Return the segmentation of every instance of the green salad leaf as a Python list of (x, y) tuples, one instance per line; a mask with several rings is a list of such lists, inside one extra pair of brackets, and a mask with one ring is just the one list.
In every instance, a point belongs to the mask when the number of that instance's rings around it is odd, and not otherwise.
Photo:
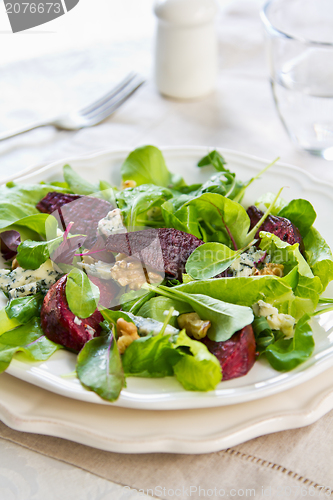
[(260, 244), (260, 248), (266, 251), (270, 257), (270, 261), (279, 264), (283, 264), (284, 268), (284, 273), (287, 274), (296, 266), (300, 275), (310, 277), (308, 278), (313, 278), (313, 274), (310, 267), (300, 252), (298, 243), (291, 245), (283, 241), (275, 235), (267, 232), (261, 231), (259, 235), (261, 239)]
[(105, 320), (109, 323), (110, 327), (113, 326), (116, 328), (117, 322), (118, 319), (121, 318), (128, 322), (134, 323), (133, 321), (125, 312), (121, 311), (115, 311), (103, 308), (100, 308), (100, 311)]
[(26, 324), (35, 317), (39, 317), (42, 304), (44, 298), (43, 294), (39, 293), (31, 296), (26, 296), (12, 299), (5, 308), (6, 313), (9, 319), (14, 319), (20, 324)]
[(155, 378), (159, 378), (167, 376), (171, 376), (174, 374), (173, 369), (174, 364), (178, 362), (181, 356), (174, 348), (170, 340), (170, 335), (159, 334), (155, 336), (149, 335), (136, 340), (128, 347), (122, 357), (123, 366), (126, 376), (146, 377)]
[[(193, 308), (188, 304), (184, 302), (161, 296), (151, 298), (148, 302), (147, 300), (137, 313), (137, 315), (146, 318), (151, 318), (162, 323), (164, 322), (166, 316), (165, 312), (170, 310), (171, 307), (180, 314), (188, 313), (193, 311)], [(177, 317), (176, 316), (172, 316), (169, 322), (170, 325), (178, 329)]]
[(68, 274), (66, 283), (65, 292), (69, 307), (73, 314), (80, 318), (86, 318), (92, 315), (96, 311), (100, 296), (99, 288), (91, 282), (87, 276), (82, 270), (74, 268)]
[[(199, 391), (205, 391), (214, 390), (216, 386), (222, 379), (222, 372), (220, 364), (216, 357), (210, 353), (204, 344), (190, 338), (186, 334), (184, 329), (179, 334), (175, 343), (176, 348), (181, 351), (182, 355), (181, 359), (174, 365), (174, 373), (177, 379), (183, 386), (186, 390)], [(185, 354), (184, 349), (189, 349), (191, 355)]]
[(333, 256), (330, 248), (324, 239), (315, 228), (311, 227), (303, 241), (304, 241), (306, 258), (314, 275), (319, 277), (321, 281), (324, 290), (333, 278)]
[(200, 160), (197, 164), (198, 167), (201, 167), (211, 165), (218, 171), (223, 172), (230, 172), (224, 167), (227, 163), (221, 154), (219, 153), (215, 150), (213, 150)]
[[(174, 216), (183, 222), (187, 228), (187, 232), (194, 234), (191, 230), (190, 224), (194, 224), (194, 227), (198, 227), (198, 221), (200, 224), (200, 232), (203, 236), (204, 241), (215, 241), (218, 237), (220, 242), (224, 243), (228, 246), (232, 246), (236, 250), (240, 247), (242, 247), (250, 226), (250, 220), (244, 208), (238, 203), (218, 194), (210, 193), (206, 193), (189, 201), (174, 213)], [(201, 236), (195, 233), (195, 236), (199, 237)], [(188, 210), (191, 206), (191, 211)]]
[[(155, 287), (149, 284), (149, 288), (159, 294), (172, 299), (182, 301), (190, 305), (200, 318), (211, 322), (211, 326), (209, 330), (208, 336), (211, 340), (220, 341), (228, 340), (235, 332), (241, 329), (245, 326), (252, 323), (253, 319), (253, 313), (251, 308), (241, 305), (237, 305), (219, 300), (206, 294), (190, 293), (184, 291), (184, 286), (190, 286), (191, 282), (187, 285), (171, 288), (163, 286)], [(208, 283), (203, 281), (201, 283)]]
[(0, 335), (1, 335), (6, 332), (15, 328), (20, 325), (21, 325), (21, 322), (14, 318), (9, 318), (8, 316), (5, 308), (3, 308), (0, 312)]
[(132, 180), (136, 182), (137, 186), (144, 184), (153, 184), (157, 186), (168, 187), (177, 187), (185, 185), (183, 179), (176, 175), (172, 175), (167, 169), (162, 152), (156, 147), (148, 145), (148, 146), (139, 147), (130, 153), (121, 166), (121, 173), (123, 181)]
[(116, 400), (125, 384), (125, 379), (121, 359), (113, 332), (110, 330), (98, 337), (92, 339), (86, 343), (78, 355), (77, 360), (76, 371), (79, 379), (84, 387), (93, 391), (98, 394), (101, 398), (111, 402)]
[(183, 330), (172, 343), (169, 335), (158, 334), (157, 336), (151, 336), (143, 337), (133, 342), (126, 350), (123, 356), (123, 364), (126, 375), (130, 376), (151, 377), (155, 378), (175, 375), (178, 381), (188, 390), (206, 391), (213, 390), (222, 378), (220, 365), (216, 357), (210, 353), (205, 345), (200, 342), (190, 339)]
[(169, 199), (173, 196), (171, 190), (159, 186), (143, 184), (134, 188), (128, 188), (116, 193), (117, 206), (122, 210), (125, 227), (138, 227), (143, 226), (164, 227), (164, 221), (161, 210), (161, 206)]
[(278, 340), (274, 343), (269, 345), (266, 349), (265, 354), (269, 362), (273, 368), (279, 371), (289, 371), (308, 359), (312, 354), (315, 346), (311, 328), (309, 322), (312, 316), (305, 314), (299, 320), (296, 325), (294, 337), (290, 339), (284, 339)]
[(39, 268), (46, 260), (50, 258), (50, 254), (60, 245), (63, 240), (62, 236), (53, 240), (40, 242), (38, 241), (26, 240), (20, 244), (17, 250), (17, 254), (16, 258), (20, 266), (26, 269), (30, 269), (34, 270)]
[(88, 195), (99, 191), (98, 186), (90, 183), (81, 177), (78, 173), (73, 170), (71, 166), (67, 164), (63, 168), (63, 172), (64, 178), (67, 183), (70, 187), (70, 189), (73, 193), (81, 195)]
[(41, 328), (39, 319), (35, 318), (28, 323), (2, 334), (0, 338), (0, 374), (7, 369), (14, 355), (19, 352), (24, 353), (31, 361), (42, 361), (46, 360), (56, 351), (62, 347), (46, 338)]
[[(56, 219), (51, 215), (41, 213), (33, 215), (27, 216), (17, 220), (7, 225), (0, 228), (0, 232), (11, 230), (15, 230), (19, 232), (22, 240), (29, 239), (39, 241), (43, 238), (51, 239), (51, 237), (55, 237), (56, 231), (58, 225)], [(2, 220), (0, 223), (1, 226), (1, 222), (7, 222)]]
[(209, 279), (225, 271), (237, 258), (245, 249), (234, 251), (225, 245), (215, 242), (211, 242), (200, 246), (194, 250), (194, 251), (187, 260), (185, 268), (187, 273), (193, 278), (197, 280)]
[[(275, 194), (271, 192), (267, 192), (261, 196), (257, 199), (254, 205), (258, 208), (262, 205), (264, 205), (268, 210), (268, 207), (272, 204), (274, 200), (276, 195)], [(282, 198), (280, 197), (275, 201), (274, 206), (271, 211), (271, 215), (278, 215), (278, 214), (287, 204), (287, 202)]]
[(295, 199), (291, 201), (279, 211), (277, 215), (288, 219), (298, 228), (303, 238), (304, 238), (309, 231), (314, 222), (316, 218), (316, 213), (312, 205), (309, 201), (302, 199)]

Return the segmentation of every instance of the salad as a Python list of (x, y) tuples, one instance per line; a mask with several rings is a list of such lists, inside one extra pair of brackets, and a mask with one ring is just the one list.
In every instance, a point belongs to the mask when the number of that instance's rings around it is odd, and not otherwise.
[[(241, 205), (246, 189), (272, 165), (267, 167), (254, 178), (244, 181), (229, 170), (223, 157), (214, 150), (198, 162), (198, 169), (213, 166), (217, 172), (203, 184), (187, 184), (183, 178), (169, 172), (160, 149), (146, 145), (131, 152), (121, 166), (122, 185), (116, 187), (103, 180), (90, 184), (68, 165), (63, 168), (63, 180), (46, 184), (16, 184), (12, 182), (0, 187), (0, 236), (3, 267), (0, 271), (0, 290), (8, 300), (6, 307), (0, 311), (0, 372), (5, 371), (15, 355), (24, 356), (27, 362), (45, 361), (58, 349), (70, 350), (77, 357), (75, 373), (62, 375), (77, 377), (83, 386), (108, 401), (116, 401), (125, 385), (127, 377), (175, 377), (187, 391), (211, 391), (222, 381), (246, 375), (255, 363), (264, 357), (276, 371), (292, 370), (311, 356), (315, 346), (310, 323), (313, 316), (332, 308), (331, 300), (320, 296), (333, 278), (333, 257), (330, 249), (315, 227), (316, 212), (309, 201), (302, 199), (286, 202), (281, 193), (262, 193), (249, 207)], [(316, 311), (318, 305), (328, 304), (326, 308)]]

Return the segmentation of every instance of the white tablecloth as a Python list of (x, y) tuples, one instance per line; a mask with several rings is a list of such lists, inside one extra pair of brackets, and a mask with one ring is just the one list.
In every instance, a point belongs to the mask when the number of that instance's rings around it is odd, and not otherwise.
[[(60, 158), (80, 155), (109, 148), (134, 147), (144, 144), (165, 145), (203, 145), (211, 147), (226, 147), (272, 160), (280, 155), (282, 161), (297, 165), (325, 180), (333, 181), (333, 162), (325, 161), (297, 150), (287, 136), (277, 116), (269, 86), (262, 31), (258, 14), (261, 1), (233, 1), (220, 12), (218, 23), (220, 54), (218, 81), (215, 92), (203, 100), (194, 102), (178, 102), (162, 98), (158, 93), (152, 79), (152, 46), (151, 29), (147, 38), (141, 34), (137, 40), (97, 44), (83, 51), (78, 49), (37, 59), (31, 59), (4, 65), (0, 69), (0, 131), (20, 125), (24, 122), (51, 115), (77, 107), (107, 90), (122, 76), (133, 69), (139, 70), (147, 76), (147, 83), (114, 116), (96, 127), (75, 132), (60, 132), (50, 128), (35, 131), (0, 144), (0, 178), (5, 178), (31, 166), (44, 164)], [(139, 493), (125, 491), (118, 486), (80, 469), (33, 452), (15, 444), (0, 440), (0, 500), (40, 500), (73, 499), (106, 500), (113, 498), (138, 499)]]

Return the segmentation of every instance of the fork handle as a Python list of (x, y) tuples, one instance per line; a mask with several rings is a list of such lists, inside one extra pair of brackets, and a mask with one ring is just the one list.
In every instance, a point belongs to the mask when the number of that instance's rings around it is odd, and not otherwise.
[(20, 128), (14, 129), (8, 132), (0, 134), (0, 141), (2, 141), (16, 136), (24, 133), (44, 126), (51, 125), (52, 125), (52, 122), (46, 122), (48, 123), (42, 122), (34, 122), (22, 128)]

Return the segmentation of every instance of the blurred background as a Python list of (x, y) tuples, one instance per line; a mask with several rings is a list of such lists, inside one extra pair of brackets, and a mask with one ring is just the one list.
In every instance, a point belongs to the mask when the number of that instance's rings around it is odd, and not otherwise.
[[(262, 0), (218, 0), (217, 30), (219, 49), (218, 80), (215, 91), (203, 99), (187, 102), (164, 98), (159, 94), (152, 77), (156, 19), (153, 13), (153, 0), (81, 0), (77, 6), (65, 15), (48, 23), (24, 32), (13, 34), (6, 14), (4, 2), (0, 0), (0, 133), (38, 119), (52, 117), (87, 104), (108, 90), (130, 71), (138, 71), (146, 77), (147, 83), (110, 118), (98, 126), (76, 132), (57, 131), (51, 127), (40, 129), (0, 143), (0, 178), (5, 178), (31, 166), (43, 165), (53, 160), (112, 148), (133, 147), (149, 143), (159, 146), (168, 145), (204, 145), (210, 147), (226, 147), (272, 160), (279, 155), (283, 161), (300, 165), (311, 170), (313, 159), (308, 154), (298, 151), (288, 138), (277, 116), (269, 84), (263, 30), (259, 16)], [(325, 161), (317, 160), (317, 169), (324, 169)]]

